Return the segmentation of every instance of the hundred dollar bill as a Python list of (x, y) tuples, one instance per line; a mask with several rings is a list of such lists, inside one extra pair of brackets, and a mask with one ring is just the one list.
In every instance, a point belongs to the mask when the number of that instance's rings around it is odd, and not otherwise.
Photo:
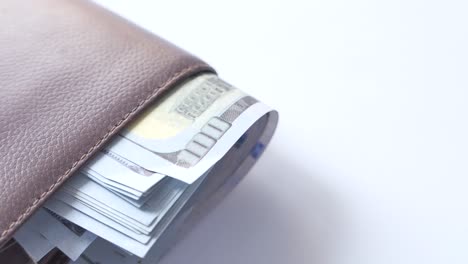
[[(59, 249), (71, 259), (76, 260), (96, 238), (96, 235), (65, 219), (56, 214), (45, 209), (41, 208), (25, 223), (26, 229), (28, 229), (38, 233), (51, 244)], [(36, 245), (37, 248), (43, 245)]]
[[(152, 232), (148, 235), (135, 233), (134, 231), (123, 226), (118, 226), (118, 223), (110, 223), (108, 218), (92, 208), (88, 207), (84, 204), (75, 203), (71, 201), (63, 202), (60, 197), (58, 199), (54, 196), (49, 199), (44, 206), (50, 210), (71, 222), (75, 223), (95, 234), (105, 240), (143, 259), (162, 234), (178, 214), (185, 204), (203, 181), (205, 177), (202, 177), (193, 184), (189, 185), (173, 205), (166, 209), (161, 218), (158, 218), (158, 223)], [(73, 206), (69, 206), (72, 202)]]
[[(149, 171), (131, 161), (120, 156), (108, 150), (104, 150), (95, 157), (86, 167), (82, 169), (82, 172), (92, 178), (100, 178), (101, 181), (106, 181), (108, 185), (112, 185), (119, 191), (126, 193), (130, 192), (132, 197), (134, 196), (138, 197), (150, 192), (153, 187), (163, 179), (165, 175)], [(134, 159), (139, 157), (131, 157)]]
[(73, 207), (79, 203), (93, 208), (113, 221), (125, 226), (128, 226), (139, 233), (149, 234), (157, 224), (156, 219), (162, 215), (167, 209), (172, 206), (188, 185), (185, 183), (172, 179), (160, 187), (142, 207), (136, 207), (83, 175), (77, 175), (68, 181), (63, 188), (56, 193), (54, 197), (68, 204)]
[(33, 261), (38, 262), (46, 255), (56, 247), (48, 241), (45, 237), (32, 227), (25, 224), (16, 232), (14, 236), (15, 240), (19, 243), (24, 250)]
[[(129, 161), (147, 170), (159, 173), (154, 175), (149, 174), (148, 177), (166, 175), (183, 181), (187, 183), (192, 183), (216, 163), (253, 124), (263, 116), (272, 111), (272, 109), (234, 87), (226, 83), (213, 74), (204, 74), (194, 78), (174, 89), (126, 129), (104, 150)], [(93, 163), (88, 167), (93, 170)]]

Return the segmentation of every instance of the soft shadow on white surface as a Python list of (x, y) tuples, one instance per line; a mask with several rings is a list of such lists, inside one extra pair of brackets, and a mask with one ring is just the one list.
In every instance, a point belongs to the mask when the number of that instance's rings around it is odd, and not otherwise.
[(340, 207), (326, 187), (317, 182), (313, 172), (309, 172), (294, 164), (290, 159), (279, 154), (280, 149), (270, 149), (259, 163), (229, 196), (216, 208), (163, 259), (161, 263), (265, 263), (331, 263), (339, 243), (340, 233), (343, 222)]

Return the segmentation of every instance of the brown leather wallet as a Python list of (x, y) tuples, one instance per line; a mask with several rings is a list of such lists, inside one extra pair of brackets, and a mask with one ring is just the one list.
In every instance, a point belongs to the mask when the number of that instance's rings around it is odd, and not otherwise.
[(212, 68), (195, 57), (165, 41), (141, 29), (110, 12), (90, 2), (79, 0), (19, 0), (5, 0), (0, 3), (0, 109), (0, 215), (0, 244), (6, 243), (15, 231), (38, 207), (116, 133), (163, 93), (178, 83), (195, 74), (206, 71), (213, 72)]
[[(201, 73), (215, 73), (212, 68), (197, 58), (87, 0), (5, 0), (0, 2), (0, 68), (0, 186), (0, 263), (32, 263), (21, 247), (11, 239), (14, 233), (59, 187), (88, 161), (125, 126), (132, 121), (170, 89)], [(241, 180), (256, 161), (261, 152), (271, 139), (279, 117), (274, 110), (256, 120), (246, 132), (241, 143), (237, 144), (217, 161), (203, 177), (203, 181), (183, 204), (177, 214), (168, 222), (153, 248), (157, 249), (151, 259), (159, 259), (197, 222), (227, 194)], [(58, 250), (52, 250), (39, 263), (66, 263), (70, 260)], [(233, 111), (225, 111), (231, 116)], [(235, 103), (236, 108), (243, 105)]]

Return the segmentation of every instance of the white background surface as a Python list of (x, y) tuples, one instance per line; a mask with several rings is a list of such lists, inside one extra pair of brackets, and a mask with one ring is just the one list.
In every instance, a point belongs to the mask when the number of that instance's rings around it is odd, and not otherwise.
[(102, 4), (202, 58), (214, 66), (224, 79), (280, 110), (280, 124), (272, 144), (259, 163), (231, 195), (164, 259), (163, 263), (219, 264), (242, 263), (338, 263), (342, 264), (427, 263), (468, 263), (468, 167), (467, 82), (468, 58), (468, 22), (466, 1), (339, 1), (335, 0), (299, 1), (157, 1), (99, 0)]

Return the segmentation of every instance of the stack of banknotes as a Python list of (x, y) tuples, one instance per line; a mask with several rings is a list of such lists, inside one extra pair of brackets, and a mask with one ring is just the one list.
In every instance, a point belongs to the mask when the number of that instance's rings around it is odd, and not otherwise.
[(15, 234), (14, 238), (34, 261), (38, 261), (54, 249), (59, 249), (75, 263), (153, 263), (166, 247), (162, 244), (173, 226), (184, 221), (184, 216), (189, 215), (191, 207), (187, 207), (196, 192), (207, 192), (211, 182), (218, 178), (241, 178), (255, 162), (269, 141), (277, 124), (277, 112), (212, 74), (201, 74), (190, 79), (168, 92), (118, 135), (76, 174), (71, 177)]

